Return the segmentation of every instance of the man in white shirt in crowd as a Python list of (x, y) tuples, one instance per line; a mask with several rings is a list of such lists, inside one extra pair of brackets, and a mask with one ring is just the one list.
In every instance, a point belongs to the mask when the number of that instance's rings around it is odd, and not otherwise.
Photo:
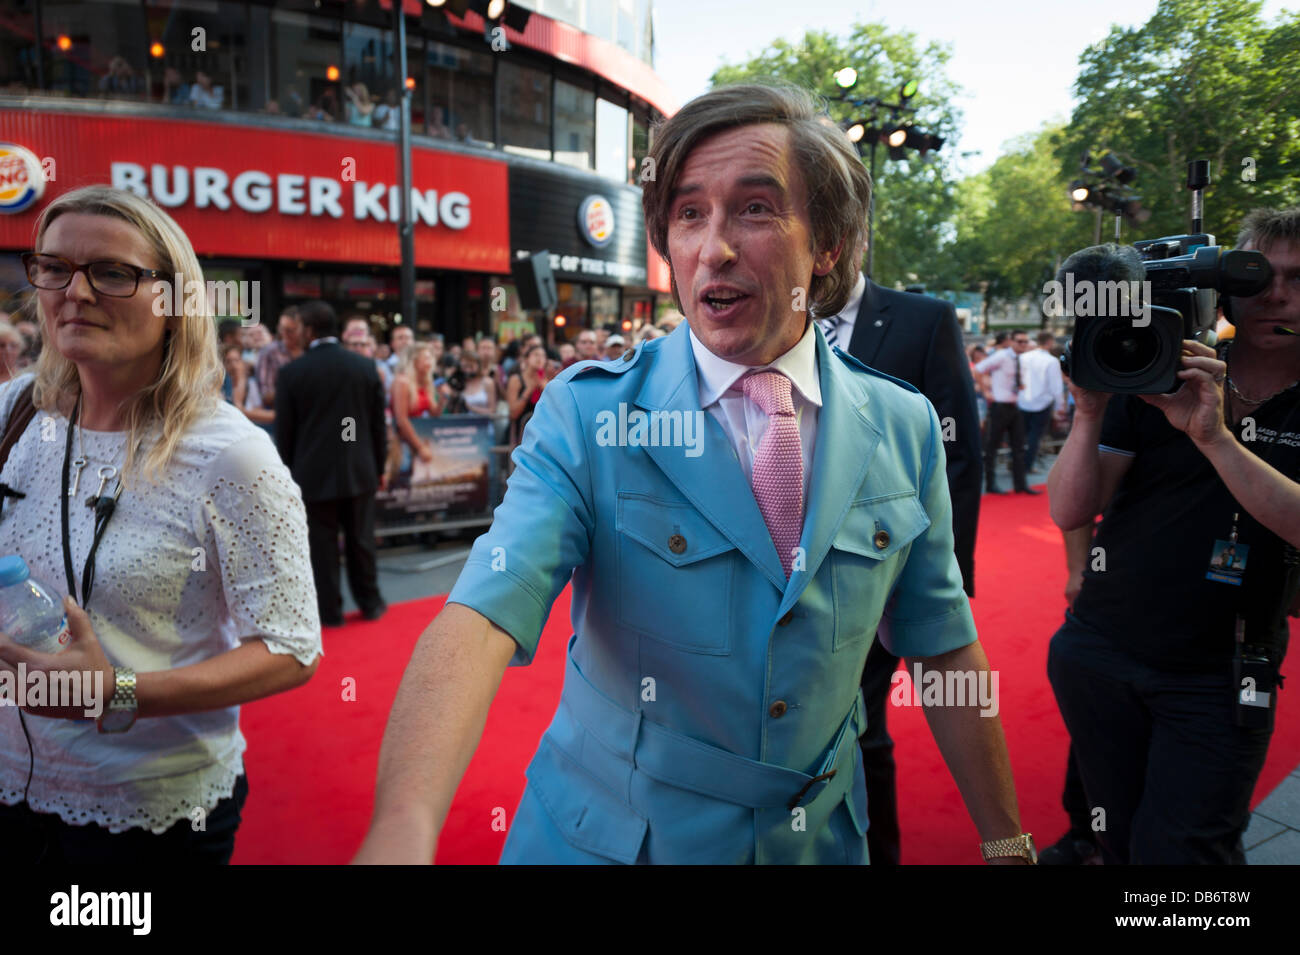
[(386, 360), (390, 370), (396, 374), (399, 365), (406, 350), (414, 341), (414, 332), (409, 326), (399, 325), (390, 330), (390, 342), (391, 354)]
[(1042, 492), (1028, 488), (1025, 465), (1025, 423), (1017, 402), (1023, 385), (1023, 370), (1019, 359), (1029, 348), (1030, 340), (1026, 331), (1018, 329), (1011, 333), (1012, 347), (1001, 349), (975, 366), (978, 372), (989, 374), (993, 395), (990, 402), (985, 435), (985, 492), (998, 494), (1006, 493), (995, 485), (995, 470), (998, 450), (1005, 435), (1011, 445), (1013, 484), (1016, 493), (1037, 494)]
[(1056, 339), (1051, 331), (1042, 331), (1036, 336), (1037, 347), (1026, 352), (1020, 359), (1023, 388), (1019, 396), (1018, 403), (1025, 423), (1026, 439), (1025, 467), (1028, 472), (1036, 471), (1036, 460), (1042, 435), (1053, 414), (1063, 412), (1065, 401), (1065, 387), (1059, 360), (1051, 351)]

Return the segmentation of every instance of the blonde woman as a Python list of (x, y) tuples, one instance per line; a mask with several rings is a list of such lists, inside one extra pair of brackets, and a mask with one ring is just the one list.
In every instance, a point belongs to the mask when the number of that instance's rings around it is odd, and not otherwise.
[[(267, 436), (219, 396), (223, 375), (213, 323), (203, 296), (171, 295), (173, 279), (202, 282), (203, 275), (188, 238), (165, 212), (130, 192), (94, 185), (58, 196), (38, 218), (34, 250), (22, 257), (37, 303), (45, 346), (33, 372), (0, 387), (0, 421), (6, 421), (27, 388), (37, 411), (6, 460), (0, 479), (11, 490), (0, 523), (0, 555), (22, 555), (34, 576), (64, 601), (71, 641), (58, 656), (34, 652), (0, 635), (0, 666), (35, 671), (79, 671), (103, 682), (102, 711), (93, 721), (81, 706), (0, 707), (0, 840), (9, 859), (31, 862), (228, 863), (248, 787), (243, 768), (239, 705), (301, 685), (316, 669), (322, 646), (302, 497)], [(160, 294), (185, 305), (181, 315), (154, 308)]]
[(411, 484), (417, 484), (432, 480), (434, 454), (430, 443), (421, 439), (411, 424), (411, 418), (442, 415), (445, 406), (434, 383), (433, 373), (436, 360), (433, 346), (427, 342), (419, 342), (407, 347), (399, 363), (392, 387), (392, 405), (394, 426), (401, 441), (409, 447), (411, 454)]

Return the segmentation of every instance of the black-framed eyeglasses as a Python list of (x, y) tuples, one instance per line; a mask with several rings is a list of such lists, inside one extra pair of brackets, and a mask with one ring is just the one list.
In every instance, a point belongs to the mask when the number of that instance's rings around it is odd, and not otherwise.
[(61, 257), (40, 253), (28, 252), (21, 255), (27, 278), (31, 285), (40, 290), (60, 290), (68, 287), (75, 273), (84, 271), (91, 288), (96, 292), (105, 296), (128, 298), (134, 295), (138, 289), (140, 279), (144, 277), (156, 279), (165, 276), (163, 272), (116, 261), (104, 260), (78, 264)]

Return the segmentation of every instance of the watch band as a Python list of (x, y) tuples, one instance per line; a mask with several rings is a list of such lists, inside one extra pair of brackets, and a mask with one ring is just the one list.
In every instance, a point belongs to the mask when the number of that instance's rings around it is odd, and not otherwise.
[(1023, 858), (1031, 864), (1037, 864), (1037, 854), (1030, 833), (1022, 833), (1018, 836), (983, 842), (979, 845), (983, 858), (987, 862), (995, 858)]
[(138, 708), (136, 693), (137, 676), (134, 670), (126, 667), (114, 667), (114, 691), (104, 713), (99, 717), (98, 726), (100, 733), (118, 733), (125, 732), (134, 724)]

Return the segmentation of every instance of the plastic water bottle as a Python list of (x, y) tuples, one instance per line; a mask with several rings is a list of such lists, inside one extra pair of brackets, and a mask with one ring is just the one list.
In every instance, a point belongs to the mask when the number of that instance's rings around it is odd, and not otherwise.
[(31, 577), (29, 567), (20, 555), (0, 557), (0, 630), (15, 643), (43, 653), (54, 654), (66, 649), (70, 639), (67, 621), (61, 602), (36, 580)]

